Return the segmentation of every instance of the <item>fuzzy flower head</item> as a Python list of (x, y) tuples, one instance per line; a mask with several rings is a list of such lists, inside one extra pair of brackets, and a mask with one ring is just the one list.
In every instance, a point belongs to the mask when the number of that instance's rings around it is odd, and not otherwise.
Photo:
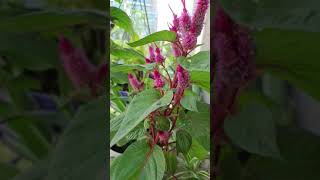
[(177, 67), (176, 71), (177, 75), (177, 87), (183, 88), (183, 89), (188, 87), (189, 85), (189, 74), (187, 70), (185, 69), (179, 64)]
[(160, 50), (157, 46), (155, 53), (156, 51), (156, 55), (155, 58), (156, 62), (161, 64), (162, 63), (163, 63), (165, 59), (162, 55)]
[(152, 46), (149, 46), (149, 58), (150, 62), (155, 62), (155, 57), (154, 50)]
[(186, 32), (186, 33), (182, 38), (182, 43), (181, 41), (184, 50), (187, 51), (191, 50), (195, 48), (197, 43), (197, 38), (196, 34), (191, 31), (190, 32)]
[(67, 75), (73, 84), (76, 88), (80, 88), (86, 86), (87, 86), (93, 81), (96, 76), (96, 67), (90, 62), (85, 53), (82, 49), (75, 48), (69, 40), (62, 36), (59, 39), (59, 53), (62, 64)]
[(153, 62), (148, 58), (145, 58), (146, 63), (149, 64)]
[(173, 85), (176, 89), (176, 91), (173, 98), (173, 102), (176, 104), (179, 104), (184, 94), (184, 92), (185, 88), (189, 87), (190, 82), (189, 81), (189, 74), (187, 70), (186, 70), (179, 64), (176, 69), (176, 71), (174, 79), (174, 85)]
[(173, 43), (172, 46), (172, 52), (174, 56), (174, 57), (178, 57), (182, 56), (182, 52), (178, 45), (175, 43)]
[[(238, 88), (250, 80), (253, 79), (256, 73), (255, 65), (253, 60), (254, 56), (254, 48), (250, 34), (250, 31), (245, 27), (235, 23), (224, 11), (220, 5), (217, 5), (215, 10), (214, 27), (215, 38), (213, 40), (213, 50), (216, 60), (215, 68), (216, 72), (217, 82), (222, 83), (231, 87)], [(217, 84), (216, 87), (221, 85)]]
[(173, 31), (177, 33), (179, 29), (179, 20), (178, 16), (174, 13), (170, 6), (169, 7), (173, 15), (173, 20), (171, 26), (170, 28), (169, 26), (170, 31)]
[(183, 10), (180, 17), (179, 18), (179, 27), (181, 27), (182, 34), (183, 33), (189, 31), (189, 30), (191, 26), (191, 17), (190, 17), (188, 12), (186, 8), (185, 0), (181, 0), (183, 5)]
[(128, 79), (130, 84), (134, 91), (140, 92), (141, 91), (144, 89), (144, 85), (143, 83), (138, 81), (137, 78), (130, 73), (128, 73)]
[(163, 131), (159, 130), (158, 132), (159, 138), (160, 143), (165, 144), (165, 145), (168, 144), (170, 136), (170, 133), (167, 131)]
[(203, 27), (205, 16), (209, 6), (209, 0), (197, 0), (196, 5), (196, 7), (192, 18), (191, 27), (195, 32), (197, 36), (199, 36), (203, 28)]
[(153, 72), (154, 83), (154, 87), (158, 89), (163, 87), (165, 84), (165, 83), (161, 75), (157, 69), (156, 68)]

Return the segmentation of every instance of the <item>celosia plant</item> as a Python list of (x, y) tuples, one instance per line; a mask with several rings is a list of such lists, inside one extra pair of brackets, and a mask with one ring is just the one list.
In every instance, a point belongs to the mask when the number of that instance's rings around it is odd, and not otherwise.
[[(303, 112), (306, 104), (300, 105), (302, 99), (295, 101), (296, 95), (287, 92), (292, 90), (294, 86), (308, 93), (319, 101), (319, 87), (309, 82), (318, 82), (319, 72), (318, 60), (312, 60), (315, 55), (319, 56), (318, 50), (311, 50), (319, 40), (316, 35), (319, 29), (313, 27), (313, 22), (320, 20), (314, 16), (306, 16), (304, 12), (309, 12), (313, 9), (314, 3), (304, 1), (302, 8), (297, 1), (284, 2), (273, 7), (276, 1), (272, 2), (267, 0), (252, 1), (216, 0), (214, 6), (214, 15), (211, 30), (213, 35), (211, 39), (213, 63), (212, 82), (213, 94), (211, 131), (212, 135), (211, 144), (213, 148), (211, 166), (214, 180), (248, 179), (272, 179), (276, 180), (285, 179), (317, 179), (320, 174), (308, 170), (315, 168), (319, 159), (316, 152), (319, 147), (319, 139), (299, 128), (310, 116), (309, 111), (306, 117)], [(303, 10), (304, 14), (295, 10)], [(297, 109), (296, 113), (291, 109)], [(297, 113), (297, 117), (292, 116)]]
[[(193, 52), (197, 46), (197, 39), (202, 30), (206, 13), (209, 6), (209, 0), (198, 0), (193, 14), (189, 13), (184, 0), (182, 0), (182, 12), (179, 16), (172, 11), (173, 15), (173, 21), (169, 26), (170, 31), (165, 31), (154, 33), (159, 36), (163, 33), (170, 36), (171, 47), (168, 49), (163, 48), (163, 44), (157, 43), (143, 43), (146, 38), (152, 41), (153, 34), (135, 42), (136, 43), (148, 44), (147, 52), (144, 58), (145, 64), (138, 66), (143, 68), (142, 70), (133, 68), (128, 74), (128, 82), (133, 98), (129, 103), (126, 109), (114, 118), (111, 123), (120, 123), (116, 128), (111, 128), (111, 132), (115, 132), (111, 138), (111, 149), (116, 150), (121, 147), (125, 147), (123, 156), (122, 154), (111, 163), (111, 180), (124, 179), (139, 179), (143, 177), (150, 179), (178, 179), (186, 177), (191, 177), (205, 179), (209, 179), (208, 166), (204, 169), (199, 166), (204, 160), (209, 158), (209, 123), (210, 119), (209, 114), (209, 106), (203, 102), (202, 98), (199, 91), (199, 87), (204, 87), (209, 85), (209, 52), (200, 52), (194, 56)], [(125, 67), (125, 64), (111, 67), (111, 72), (117, 72), (117, 67)], [(207, 69), (198, 68), (198, 63), (207, 63)], [(132, 168), (132, 164), (128, 163), (130, 160), (137, 163)], [(202, 150), (201, 154), (196, 154), (198, 150)], [(185, 168), (181, 168), (181, 161)], [(204, 81), (202, 84), (198, 81)], [(204, 89), (208, 92), (210, 89)], [(200, 79), (195, 78), (199, 76)]]

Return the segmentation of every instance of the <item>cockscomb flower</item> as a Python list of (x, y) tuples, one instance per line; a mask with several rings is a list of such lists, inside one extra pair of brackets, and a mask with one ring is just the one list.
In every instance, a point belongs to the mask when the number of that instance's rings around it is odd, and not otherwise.
[(186, 8), (185, 0), (181, 0), (183, 5), (183, 10), (180, 17), (179, 18), (179, 27), (181, 28), (179, 28), (181, 31), (181, 33), (188, 32), (190, 30), (191, 24), (191, 17), (190, 17), (188, 12)]
[(197, 37), (195, 33), (191, 31), (190, 31), (188, 32), (187, 32), (183, 35), (182, 40), (182, 45), (184, 50), (186, 51), (191, 50), (195, 48), (197, 43)]
[(180, 101), (183, 96), (185, 88), (187, 88), (189, 85), (190, 84), (189, 79), (189, 74), (187, 70), (186, 70), (179, 64), (176, 69), (176, 71), (174, 79), (174, 85), (173, 85), (176, 89), (173, 100), (175, 104), (181, 103), (180, 102)]
[(175, 43), (173, 43), (172, 46), (172, 52), (174, 56), (174, 57), (178, 57), (182, 56), (182, 52), (178, 45)]
[(176, 70), (173, 81), (173, 87), (177, 87), (178, 83), (183, 84), (186, 88), (189, 84), (189, 74), (187, 70), (183, 68), (180, 64), (178, 64)]
[(148, 58), (145, 58), (146, 63), (149, 64), (153, 62)]
[(170, 28), (169, 26), (170, 31), (173, 31), (177, 33), (179, 29), (179, 22), (180, 24), (178, 16), (174, 13), (170, 6), (169, 6), (171, 11), (173, 14), (173, 20), (171, 26)]
[(156, 68), (153, 72), (154, 83), (154, 87), (157, 88), (162, 88), (165, 84), (165, 83), (161, 75), (157, 69)]
[(74, 47), (69, 40), (62, 36), (59, 39), (59, 53), (62, 64), (67, 75), (73, 84), (76, 88), (79, 88), (87, 86), (94, 80), (96, 71), (96, 67), (92, 64), (89, 61), (83, 50)]
[(95, 78), (97, 83), (101, 85), (102, 84), (104, 83), (102, 82), (106, 82), (108, 73), (108, 66), (105, 62), (104, 64), (101, 64), (98, 68), (96, 72), (96, 78)]
[(155, 51), (156, 53), (155, 59), (157, 63), (161, 63), (160, 64), (164, 62), (165, 58), (163, 57), (159, 48), (157, 47)]
[(197, 0), (196, 5), (196, 7), (192, 18), (191, 27), (195, 32), (196, 36), (199, 36), (203, 28), (203, 27), (205, 16), (209, 6), (209, 0)]
[(161, 143), (165, 145), (167, 145), (169, 141), (170, 135), (171, 134), (167, 131), (163, 131), (159, 130), (158, 132), (160, 144)]
[(249, 30), (244, 27), (240, 25), (235, 23), (224, 11), (220, 5), (216, 5), (216, 14), (214, 20), (214, 29), (215, 37), (213, 41), (214, 52), (216, 60), (216, 73), (217, 83), (223, 83), (231, 87), (239, 88), (240, 87), (254, 77), (255, 71), (255, 66), (253, 61), (254, 49), (250, 35)]
[(143, 82), (139, 82), (137, 78), (130, 73), (128, 73), (128, 79), (130, 84), (134, 91), (139, 92), (143, 90), (144, 89), (144, 85)]
[(150, 62), (155, 62), (155, 57), (154, 50), (152, 46), (149, 46), (149, 58)]

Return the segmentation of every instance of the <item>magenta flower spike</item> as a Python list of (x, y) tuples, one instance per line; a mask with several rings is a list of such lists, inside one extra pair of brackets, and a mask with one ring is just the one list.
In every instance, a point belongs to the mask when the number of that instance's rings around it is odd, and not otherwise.
[(98, 84), (99, 85), (103, 84), (107, 79), (108, 71), (108, 66), (105, 62), (105, 64), (100, 65), (98, 69), (97, 70), (96, 74), (96, 78), (95, 78)]
[(149, 64), (153, 62), (148, 58), (145, 58), (146, 63)]
[(190, 17), (188, 12), (186, 8), (185, 1), (186, 0), (181, 0), (183, 5), (183, 10), (181, 16), (179, 18), (179, 26), (181, 30), (182, 34), (184, 34), (184, 33), (189, 31), (191, 26), (191, 17)]
[(144, 87), (143, 83), (139, 82), (135, 76), (134, 76), (130, 73), (128, 73), (128, 79), (130, 84), (134, 91), (140, 92), (141, 91), (145, 88)]
[(179, 104), (181, 99), (182, 98), (184, 93), (184, 89), (188, 87), (190, 83), (189, 80), (189, 75), (188, 71), (183, 68), (179, 63), (176, 69), (176, 73), (174, 79), (174, 87), (176, 87), (176, 92), (175, 92), (173, 100), (175, 104)]
[(173, 21), (171, 27), (169, 27), (171, 32), (172, 31), (173, 31), (177, 33), (179, 29), (179, 22), (180, 24), (178, 16), (174, 13), (170, 6), (169, 7), (173, 15)]
[(78, 49), (73, 46), (69, 40), (62, 36), (59, 39), (59, 53), (62, 64), (67, 75), (73, 84), (76, 88), (80, 88), (86, 86), (87, 86), (93, 81), (95, 77), (96, 67), (92, 64), (89, 61), (85, 53), (82, 49)]
[(209, 0), (197, 0), (196, 5), (196, 7), (192, 18), (191, 27), (194, 31), (197, 37), (198, 36), (199, 36), (203, 28), (203, 27), (205, 16), (209, 6)]
[(154, 50), (152, 46), (149, 46), (149, 59), (151, 62), (155, 62), (155, 57)]
[(163, 57), (159, 48), (157, 47), (155, 51), (156, 53), (156, 57), (155, 58), (156, 62), (160, 64), (164, 62), (165, 58)]
[(254, 50), (250, 35), (249, 30), (242, 26), (233, 22), (231, 18), (226, 14), (220, 5), (216, 5), (216, 14), (214, 20), (214, 29), (215, 37), (213, 40), (213, 49), (217, 60), (216, 65), (217, 78), (217, 83), (223, 83), (228, 86), (237, 88), (243, 86), (243, 84), (253, 78), (255, 74), (255, 67), (253, 59)]
[(191, 31), (187, 32), (186, 33), (182, 38), (182, 43), (183, 49), (187, 51), (190, 50), (194, 49), (196, 47), (197, 41), (197, 37), (195, 33)]
[(176, 43), (173, 43), (172, 46), (172, 52), (174, 56), (174, 57), (178, 57), (182, 56), (182, 53), (179, 47)]
[(158, 132), (159, 138), (160, 143), (167, 145), (169, 141), (170, 135), (171, 134), (167, 131), (163, 131), (159, 130)]
[(153, 72), (154, 83), (154, 87), (158, 89), (162, 88), (165, 84), (165, 83), (161, 75), (157, 69), (156, 68)]

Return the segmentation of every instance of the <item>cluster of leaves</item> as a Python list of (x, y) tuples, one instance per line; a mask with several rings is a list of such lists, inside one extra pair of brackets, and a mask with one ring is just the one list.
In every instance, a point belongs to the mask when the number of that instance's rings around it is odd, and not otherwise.
[[(108, 26), (105, 22), (108, 18), (106, 10), (106, 2), (98, 1), (85, 1), (81, 0), (65, 1), (44, 1), (40, 4), (36, 1), (27, 1), (12, 0), (8, 1), (1, 1), (0, 12), (1, 25), (0, 30), (0, 84), (1, 89), (0, 110), (0, 148), (1, 152), (0, 159), (0, 180), (41, 179), (104, 179), (105, 175), (105, 121), (107, 115), (103, 98), (90, 96), (86, 89), (79, 89), (74, 87), (62, 64), (59, 56), (58, 37), (64, 35), (80, 48), (84, 49), (85, 53), (92, 64), (98, 65), (107, 61), (106, 32)], [(83, 2), (88, 2), (84, 7)]]
[[(131, 42), (121, 46), (112, 39), (110, 52), (111, 56), (111, 71), (110, 92), (111, 96), (110, 119), (110, 148), (122, 154), (111, 161), (111, 180), (122, 179), (186, 179), (190, 178), (203, 179), (209, 179), (209, 173), (200, 166), (209, 158), (210, 144), (210, 118), (209, 107), (203, 100), (200, 94), (201, 90), (210, 92), (210, 63), (209, 52), (204, 51), (186, 57), (182, 56), (177, 58), (171, 55), (171, 44), (176, 41), (176, 34), (171, 31), (159, 31), (140, 39), (136, 37), (130, 18), (122, 10), (112, 6), (111, 11), (114, 24), (131, 34)], [(177, 89), (173, 88), (170, 83), (175, 77), (177, 64), (181, 65), (190, 74), (190, 86), (185, 91), (179, 105), (173, 108), (174, 100)], [(165, 61), (161, 63), (153, 62), (145, 63), (145, 50), (144, 45), (151, 44), (162, 47), (162, 52), (165, 56)], [(156, 68), (164, 78), (166, 86), (155, 87), (156, 83), (149, 76)], [(172, 112), (171, 116), (163, 116), (168, 110)], [(132, 84), (132, 73), (136, 78)], [(142, 88), (138, 88), (134, 85), (141, 85)]]
[[(318, 83), (320, 75), (318, 58), (320, 54), (316, 47), (319, 41), (319, 8), (319, 2), (311, 0), (303, 1), (292, 0), (288, 1), (260, 0), (255, 1), (239, 0), (220, 0), (220, 4), (232, 19), (236, 22), (251, 28), (256, 48), (255, 62), (258, 70), (263, 78), (251, 83), (251, 85), (241, 92), (237, 100), (238, 113), (227, 118), (223, 127), (228, 140), (228, 145), (224, 145), (219, 156), (218, 179), (225, 180), (253, 179), (258, 180), (279, 180), (286, 179), (299, 180), (306, 179), (315, 180), (319, 178), (320, 174), (312, 169), (316, 169), (319, 161), (318, 153), (320, 146), (319, 138), (299, 128), (290, 115), (290, 108), (288, 103), (283, 101), (279, 95), (279, 88), (277, 79), (285, 80), (293, 86), (307, 93), (315, 99), (320, 100), (320, 91)], [(264, 88), (268, 86), (268, 90), (261, 88), (261, 81)]]

